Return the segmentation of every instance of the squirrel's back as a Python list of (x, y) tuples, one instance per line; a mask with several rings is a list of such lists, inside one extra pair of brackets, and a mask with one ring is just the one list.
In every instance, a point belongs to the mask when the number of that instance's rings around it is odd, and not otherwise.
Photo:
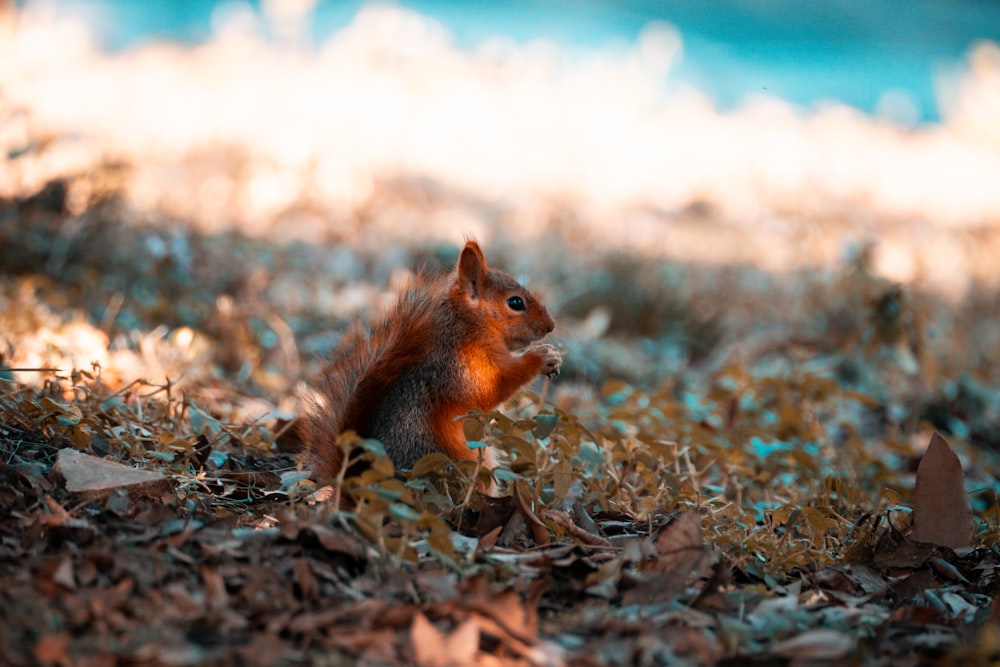
[(466, 446), (460, 417), (474, 408), (490, 410), (538, 374), (556, 374), (561, 359), (554, 347), (534, 343), (553, 330), (554, 323), (538, 300), (506, 273), (488, 268), (477, 243), (468, 241), (454, 273), (435, 280), (420, 276), (402, 292), (396, 304), (369, 328), (356, 323), (342, 339), (324, 370), (315, 401), (304, 420), (302, 434), (314, 478), (325, 481), (335, 476), (343, 465), (341, 449), (335, 444), (340, 433), (354, 430), (359, 436), (381, 440), (397, 467), (407, 468), (427, 453), (442, 452), (457, 460), (477, 455)]

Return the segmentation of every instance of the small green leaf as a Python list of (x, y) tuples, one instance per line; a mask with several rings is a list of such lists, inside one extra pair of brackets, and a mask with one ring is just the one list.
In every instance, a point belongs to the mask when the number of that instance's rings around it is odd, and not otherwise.
[(547, 438), (551, 433), (559, 421), (558, 415), (552, 414), (538, 414), (535, 418), (536, 425), (532, 431), (533, 435), (539, 439)]
[(392, 503), (389, 508), (391, 516), (399, 520), (410, 521), (416, 521), (420, 519), (420, 514), (412, 508), (402, 503)]
[(103, 401), (100, 405), (101, 410), (104, 412), (108, 412), (114, 409), (120, 409), (124, 404), (122, 398), (118, 395), (114, 395)]
[(586, 464), (593, 465), (597, 465), (605, 462), (605, 457), (604, 452), (593, 443), (589, 442), (581, 442), (576, 458)]
[(387, 455), (384, 445), (381, 441), (374, 439), (365, 439), (360, 442), (360, 447), (366, 451), (374, 454), (380, 457), (386, 457)]
[(502, 467), (496, 467), (492, 472), (494, 477), (499, 480), (507, 482), (523, 479), (523, 477), (508, 468)]

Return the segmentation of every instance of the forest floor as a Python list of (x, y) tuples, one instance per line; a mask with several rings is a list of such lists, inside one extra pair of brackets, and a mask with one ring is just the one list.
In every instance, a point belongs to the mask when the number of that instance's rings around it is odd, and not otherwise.
[[(436, 81), (393, 36), (414, 21), (389, 11), (357, 23), (351, 36), (375, 39), (374, 56), (346, 38), (312, 60), (295, 60), (297, 77), (343, 76), (323, 113), (294, 103), (253, 125), (244, 100), (266, 74), (279, 89), (289, 59), (235, 38), (188, 52), (166, 48), (118, 58), (95, 54), (64, 30), (59, 51), (32, 46), (51, 29), (26, 15), (0, 55), (20, 64), (0, 76), (0, 207), (0, 663), (7, 665), (775, 665), (993, 665), (1000, 660), (1000, 303), (992, 122), (972, 113), (1000, 80), (1000, 51), (981, 50), (965, 116), (946, 128), (902, 131), (842, 110), (803, 118), (771, 104), (723, 116), (697, 99), (633, 110), (603, 90), (645, 75), (663, 44), (654, 40), (617, 65), (516, 70), (539, 54), (529, 50), (483, 64), (427, 38), (452, 90), (472, 87), (468, 102), (508, 91), (514, 117), (524, 99), (566, 121), (565, 137), (541, 124), (522, 136), (467, 132), (437, 117)], [(468, 416), (465, 435), (502, 451), (501, 498), (479, 495), (480, 466), (433, 457), (396, 472), (374, 443), (365, 443), (370, 469), (342, 483), (354, 504), (323, 500), (301, 469), (295, 426), (328, 350), (352, 319), (382, 310), (414, 271), (449, 271), (467, 233), (479, 238), (490, 262), (527, 283), (553, 314), (564, 363), (559, 379), (536, 383), (495, 412)], [(368, 162), (404, 116), (435, 137), (426, 164), (409, 155), (390, 170)], [(650, 166), (625, 174), (613, 159), (632, 156), (592, 132), (615, 126)], [(825, 151), (834, 156), (810, 179), (781, 162)], [(576, 160), (574, 125), (610, 153)], [(365, 142), (346, 141), (357, 124), (384, 122)], [(638, 150), (664, 135), (683, 155)], [(234, 77), (212, 78), (219, 62), (251, 64)], [(82, 95), (64, 102), (80, 85), (108, 96), (107, 108)], [(145, 88), (150, 72), (168, 73), (173, 90)], [(411, 104), (389, 115), (354, 113), (343, 98), (366, 110)], [(718, 139), (756, 136), (757, 149)], [(499, 158), (480, 171), (476, 150)], [(281, 118), (290, 134), (264, 136)], [(713, 144), (685, 143), (687, 128)], [(641, 119), (648, 136), (624, 136)], [(115, 122), (107, 109), (133, 109)], [(578, 180), (545, 182), (555, 172)]]
[[(38, 194), (3, 203), (0, 305), (5, 349), (0, 394), (3, 625), (0, 654), (11, 665), (200, 664), (813, 664), (992, 664), (1000, 649), (1000, 537), (997, 351), (1000, 299), (988, 290), (972, 293), (961, 304), (891, 283), (868, 272), (863, 254), (839, 271), (776, 276), (748, 267), (710, 268), (591, 252), (574, 261), (571, 242), (539, 239), (566, 257), (547, 262), (499, 243), (487, 250), (498, 267), (532, 258), (531, 282), (553, 306), (566, 362), (561, 377), (466, 425), (471, 438), (496, 445), (509, 456), (501, 475), (511, 495), (491, 501), (472, 492), (478, 470), (433, 459), (398, 477), (385, 460), (346, 486), (361, 502), (349, 510), (315, 501), (299, 470), (292, 420), (302, 412), (303, 389), (351, 315), (322, 304), (365, 311), (389, 300), (402, 268), (451, 266), (457, 245), (373, 253), (337, 245), (283, 243), (231, 233), (202, 235), (184, 226), (126, 225), (111, 194), (74, 216), (65, 212), (65, 182), (55, 182)], [(960, 457), (965, 479), (930, 493), (968, 498), (975, 519), (957, 548), (917, 540), (913, 529), (915, 472), (934, 430), (944, 434)], [(156, 475), (141, 481), (66, 452), (115, 461)]]

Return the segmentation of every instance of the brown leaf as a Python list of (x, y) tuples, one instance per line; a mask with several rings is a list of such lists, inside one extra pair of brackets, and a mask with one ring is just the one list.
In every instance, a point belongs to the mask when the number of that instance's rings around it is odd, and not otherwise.
[(889, 588), (897, 600), (909, 600), (933, 588), (938, 588), (940, 585), (932, 572), (927, 569), (921, 569), (905, 576), (895, 577)]
[(776, 655), (794, 662), (801, 661), (826, 661), (839, 660), (855, 648), (856, 640), (848, 635), (839, 631), (823, 629), (813, 629), (777, 643), (772, 648), (772, 652)]
[(206, 566), (201, 567), (200, 574), (204, 588), (205, 596), (205, 604), (208, 609), (217, 610), (227, 608), (229, 601), (224, 579), (216, 567)]
[(701, 518), (697, 510), (689, 510), (682, 513), (661, 528), (656, 536), (646, 548), (653, 547), (654, 556), (640, 562), (637, 583), (624, 594), (623, 602), (628, 605), (667, 601), (675, 597), (702, 576), (708, 576), (712, 580), (712, 569), (720, 557), (718, 553), (704, 548)]
[(250, 644), (236, 649), (243, 664), (249, 666), (282, 664), (285, 657), (290, 650), (287, 642), (271, 633), (258, 633), (251, 639)]
[(971, 506), (964, 482), (964, 476), (960, 462), (945, 439), (934, 432), (927, 450), (917, 469), (914, 497), (914, 536), (917, 541), (955, 548), (970, 547), (973, 530)]
[(116, 488), (141, 484), (167, 484), (164, 476), (158, 472), (142, 470), (82, 453), (69, 448), (59, 450), (55, 468), (66, 481), (66, 490), (75, 493), (89, 491), (108, 491)]
[(49, 634), (41, 637), (34, 647), (33, 654), (39, 665), (44, 665), (65, 664), (67, 660), (67, 651), (70, 641), (70, 635), (64, 631), (57, 634)]
[(212, 444), (208, 437), (203, 434), (199, 434), (196, 439), (196, 442), (194, 446), (195, 462), (199, 468), (204, 468), (212, 451)]
[(47, 597), (56, 595), (64, 589), (75, 589), (76, 585), (72, 560), (68, 556), (57, 559), (50, 559), (39, 564), (35, 573), (38, 590)]
[(475, 620), (469, 619), (459, 625), (453, 632), (446, 636), (433, 625), (421, 611), (414, 615), (410, 630), (410, 638), (417, 664), (426, 667), (448, 667), (474, 664), (479, 647), (480, 633), (478, 625)]
[(364, 545), (355, 537), (342, 531), (333, 529), (319, 523), (313, 523), (308, 526), (308, 530), (314, 534), (323, 548), (330, 552), (343, 554), (361, 561), (365, 560), (367, 555)]
[(516, 483), (513, 488), (513, 495), (517, 507), (526, 521), (532, 534), (535, 543), (539, 545), (547, 545), (550, 541), (550, 536), (548, 527), (545, 524), (529, 507), (527, 502), (521, 494)]
[(445, 651), (444, 637), (422, 612), (418, 612), (414, 615), (410, 630), (410, 639), (417, 663), (430, 667), (435, 667), (439, 665), (445, 665), (448, 657)]
[(464, 583), (462, 594), (465, 607), (481, 615), (481, 628), (490, 634), (499, 631), (506, 633), (519, 642), (530, 645), (537, 641), (538, 627), (537, 599), (522, 600), (518, 594), (511, 590), (496, 592), (489, 587), (484, 577), (478, 576)]
[[(495, 532), (497, 528), (503, 529), (517, 510), (516, 502), (513, 496), (507, 496), (496, 498), (480, 493), (476, 496), (482, 504), (481, 510), (467, 523), (471, 524), (472, 534), (483, 538)], [(496, 538), (491, 545), (483, 548), (491, 548), (496, 542)], [(463, 525), (467, 522), (463, 516)]]
[(503, 529), (503, 525), (498, 525), (489, 532), (480, 537), (478, 545), (479, 550), (484, 551), (489, 551), (495, 547), (500, 534)]
[(458, 665), (466, 665), (473, 664), (475, 656), (478, 651), (480, 642), (480, 632), (477, 622), (472, 618), (460, 624), (446, 639), (446, 648), (453, 664)]
[(307, 559), (299, 558), (293, 562), (292, 567), (296, 582), (302, 595), (303, 600), (310, 603), (317, 599), (319, 588), (318, 582)]
[(55, 569), (52, 574), (52, 581), (70, 590), (76, 589), (76, 584), (72, 559), (66, 557), (61, 560)]
[(656, 569), (664, 572), (681, 571), (687, 573), (701, 557), (704, 551), (701, 518), (697, 510), (689, 510), (682, 513), (660, 530), (655, 539), (655, 546), (659, 555), (651, 564)]
[(911, 569), (921, 567), (936, 553), (936, 549), (933, 545), (923, 542), (916, 542), (907, 540), (896, 544), (887, 543), (878, 547), (872, 561), (872, 565), (880, 569), (899, 568), (906, 568)]
[(42, 520), (46, 525), (51, 527), (64, 525), (72, 519), (71, 515), (54, 499), (49, 495), (45, 494), (44, 500), (47, 510)]

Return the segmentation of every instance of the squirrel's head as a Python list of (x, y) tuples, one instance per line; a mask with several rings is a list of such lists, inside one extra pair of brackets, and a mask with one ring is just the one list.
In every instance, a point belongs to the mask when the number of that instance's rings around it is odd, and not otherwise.
[(494, 329), (493, 333), (501, 338), (511, 352), (519, 350), (543, 338), (554, 329), (554, 321), (536, 297), (508, 274), (499, 270), (489, 268), (477, 242), (471, 240), (466, 243), (458, 262), (456, 280), (452, 291), (466, 301), (477, 323)]

